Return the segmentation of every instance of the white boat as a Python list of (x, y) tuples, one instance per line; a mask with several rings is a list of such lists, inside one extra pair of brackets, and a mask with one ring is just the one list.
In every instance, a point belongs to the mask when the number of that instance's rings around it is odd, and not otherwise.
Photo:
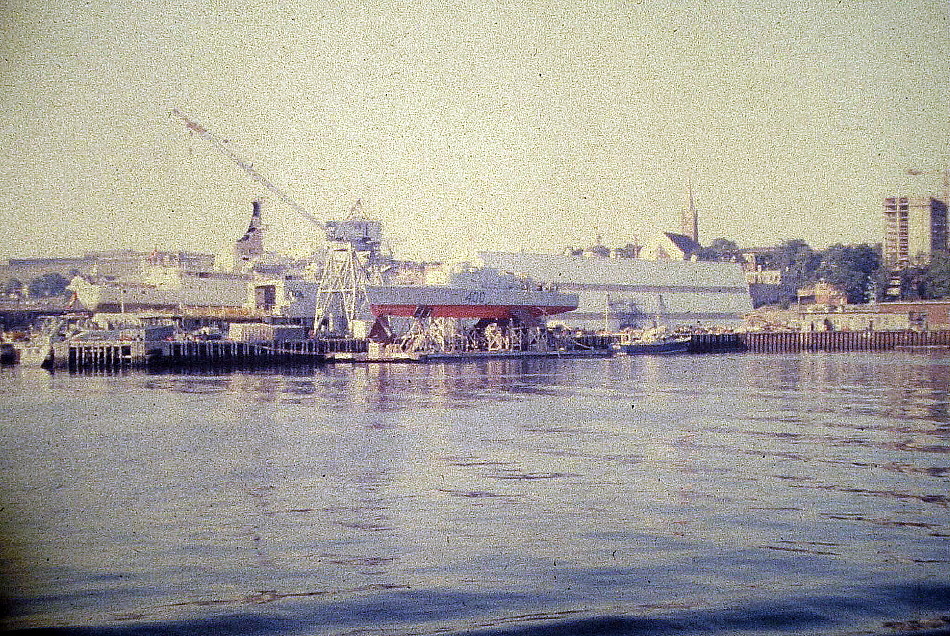
[(613, 345), (614, 352), (625, 355), (666, 355), (688, 352), (692, 339), (690, 335), (683, 334), (667, 333), (660, 330), (646, 330), (638, 334), (624, 333), (619, 341)]
[(41, 368), (49, 368), (53, 363), (54, 358), (53, 347), (53, 339), (48, 335), (37, 334), (36, 337), (32, 338), (28, 341), (18, 342), (14, 342), (13, 346), (16, 352), (16, 360), (18, 364), (28, 367)]
[(651, 261), (638, 258), (593, 256), (575, 256), (521, 253), (479, 252), (476, 263), (503, 271), (517, 272), (537, 281), (555, 283), (561, 291), (577, 293), (580, 301), (578, 309), (558, 316), (550, 322), (573, 329), (618, 331), (626, 327), (644, 328), (650, 326), (656, 313), (663, 314), (669, 327), (727, 326), (734, 327), (742, 324), (744, 315), (752, 310), (752, 300), (744, 273), (739, 264), (704, 261)]
[(432, 318), (450, 317), (455, 318), (506, 319), (526, 317), (537, 318), (554, 315), (576, 309), (578, 296), (549, 290), (507, 289), (471, 289), (462, 287), (420, 286), (367, 286), (367, 296), (373, 316), (417, 316), (423, 313)]
[(255, 202), (248, 229), (233, 247), (238, 271), (219, 271), (213, 269), (214, 259), (212, 255), (155, 252), (147, 256), (142, 254), (134, 266), (120, 269), (107, 269), (98, 276), (88, 277), (76, 276), (67, 287), (74, 292), (79, 303), (86, 309), (93, 312), (177, 311), (183, 308), (219, 308), (245, 310), (253, 301), (251, 285), (257, 280), (254, 271), (256, 266), (273, 265), (279, 269), (284, 263), (274, 255), (275, 262), (265, 261), (273, 256), (263, 253), (264, 228), (261, 224), (260, 202)]
[(40, 320), (38, 329), (32, 332), (27, 341), (15, 341), (13, 345), (16, 352), (17, 363), (24, 366), (39, 368), (48, 368), (52, 366), (54, 361), (54, 343), (62, 339), (62, 328), (67, 319), (59, 316), (47, 316)]
[[(545, 318), (576, 309), (578, 301), (577, 294), (566, 294), (511, 274), (501, 275), (495, 269), (467, 267), (461, 270), (442, 271), (422, 285), (367, 285), (366, 292), (368, 305), (376, 320), (368, 334), (369, 339), (401, 354), (418, 354), (433, 355), (481, 352), (494, 354), (517, 351), (521, 354), (556, 351), (560, 348), (555, 338), (544, 326)], [(398, 336), (390, 318), (408, 319), (408, 328)]]

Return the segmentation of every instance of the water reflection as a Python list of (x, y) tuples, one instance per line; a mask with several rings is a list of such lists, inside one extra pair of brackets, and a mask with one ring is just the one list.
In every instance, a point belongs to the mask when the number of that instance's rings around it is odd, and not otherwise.
[[(846, 393), (850, 401), (857, 397), (859, 402), (853, 406), (864, 414), (908, 418), (930, 419), (941, 424), (944, 430), (950, 419), (948, 388), (950, 384), (950, 360), (945, 353), (912, 354), (908, 353), (777, 356), (765, 368), (777, 373), (774, 379), (760, 373), (753, 373), (751, 377), (763, 391), (807, 391), (810, 395), (818, 397), (819, 406), (833, 410), (833, 402)], [(888, 405), (887, 411), (875, 411), (883, 402)]]
[(855, 598), (858, 584), (885, 607), (897, 597), (884, 583), (945, 581), (948, 569), (950, 447), (946, 438), (946, 360), (901, 354), (721, 355), (599, 360), (502, 360), (426, 365), (326, 365), (304, 373), (130, 374), (99, 376), (0, 374), (0, 513), (4, 591), (14, 614), (2, 625), (106, 624), (199, 630), (214, 623), (240, 634), (244, 624), (290, 625), (296, 631), (371, 630), (384, 623), (392, 633), (450, 631), (479, 625), (566, 624), (567, 617), (638, 616), (688, 609), (715, 622), (716, 608), (745, 607), (743, 599), (768, 599), (791, 608), (802, 591), (823, 591), (818, 614), (867, 621), (867, 614), (834, 605), (834, 596)]
[(482, 399), (505, 399), (510, 395), (543, 392), (545, 387), (556, 383), (565, 366), (556, 360), (534, 359), (488, 359), (483, 361), (419, 365), (397, 364), (326, 365), (288, 373), (229, 371), (209, 375), (194, 370), (178, 374), (165, 372), (148, 376), (144, 386), (152, 389), (176, 391), (186, 393), (239, 393), (253, 396), (263, 402), (269, 402), (321, 404), (331, 408), (361, 405), (380, 412), (419, 407), (464, 407)]

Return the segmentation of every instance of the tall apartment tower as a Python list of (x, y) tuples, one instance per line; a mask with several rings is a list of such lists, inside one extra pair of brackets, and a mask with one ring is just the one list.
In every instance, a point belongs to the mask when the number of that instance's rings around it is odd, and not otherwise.
[(948, 247), (947, 216), (947, 202), (933, 197), (888, 197), (884, 203), (885, 229), (884, 256), (886, 265), (891, 269), (899, 269), (928, 263), (934, 251), (946, 251)]
[(691, 183), (690, 182), (688, 192), (688, 200), (686, 208), (682, 211), (680, 234), (688, 237), (698, 244), (698, 213), (696, 209), (693, 194)]

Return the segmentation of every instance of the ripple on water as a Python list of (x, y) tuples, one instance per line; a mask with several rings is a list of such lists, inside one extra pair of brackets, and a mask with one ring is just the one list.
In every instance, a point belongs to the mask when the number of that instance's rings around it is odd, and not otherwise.
[(523, 634), (654, 633), (843, 634), (936, 628), (950, 608), (948, 590), (932, 583), (949, 579), (946, 541), (950, 534), (946, 364), (897, 356), (817, 355), (690, 357), (673, 359), (564, 361), (387, 367), (375, 365), (313, 369), (302, 375), (273, 373), (5, 376), (0, 438), (0, 523), (6, 535), (0, 558), (6, 613), (2, 628), (74, 625), (60, 633), (328, 634), (357, 633)]

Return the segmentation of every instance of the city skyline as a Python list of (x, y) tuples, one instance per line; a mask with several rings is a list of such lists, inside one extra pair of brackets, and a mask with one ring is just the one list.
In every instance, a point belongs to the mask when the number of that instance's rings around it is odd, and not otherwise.
[(360, 198), (367, 213), (380, 220), (398, 256), (449, 259), (477, 249), (550, 251), (603, 239), (617, 245), (661, 231), (677, 231), (691, 182), (703, 244), (721, 236), (751, 247), (799, 237), (818, 249), (833, 243), (881, 243), (885, 196), (940, 194), (947, 162), (950, 35), (944, 2), (796, 3), (590, 3), (470, 5), (457, 3), (216, 3), (214, 11), (175, 1), (132, 6), (26, 1), (4, 7), (3, 77), (0, 176), (4, 259), (77, 254), (115, 248), (218, 252), (242, 234), (253, 198), (267, 199), (266, 220), (284, 250), (307, 251), (321, 234), (168, 113), (178, 107), (224, 138), (260, 171), (320, 219), (339, 219)]

